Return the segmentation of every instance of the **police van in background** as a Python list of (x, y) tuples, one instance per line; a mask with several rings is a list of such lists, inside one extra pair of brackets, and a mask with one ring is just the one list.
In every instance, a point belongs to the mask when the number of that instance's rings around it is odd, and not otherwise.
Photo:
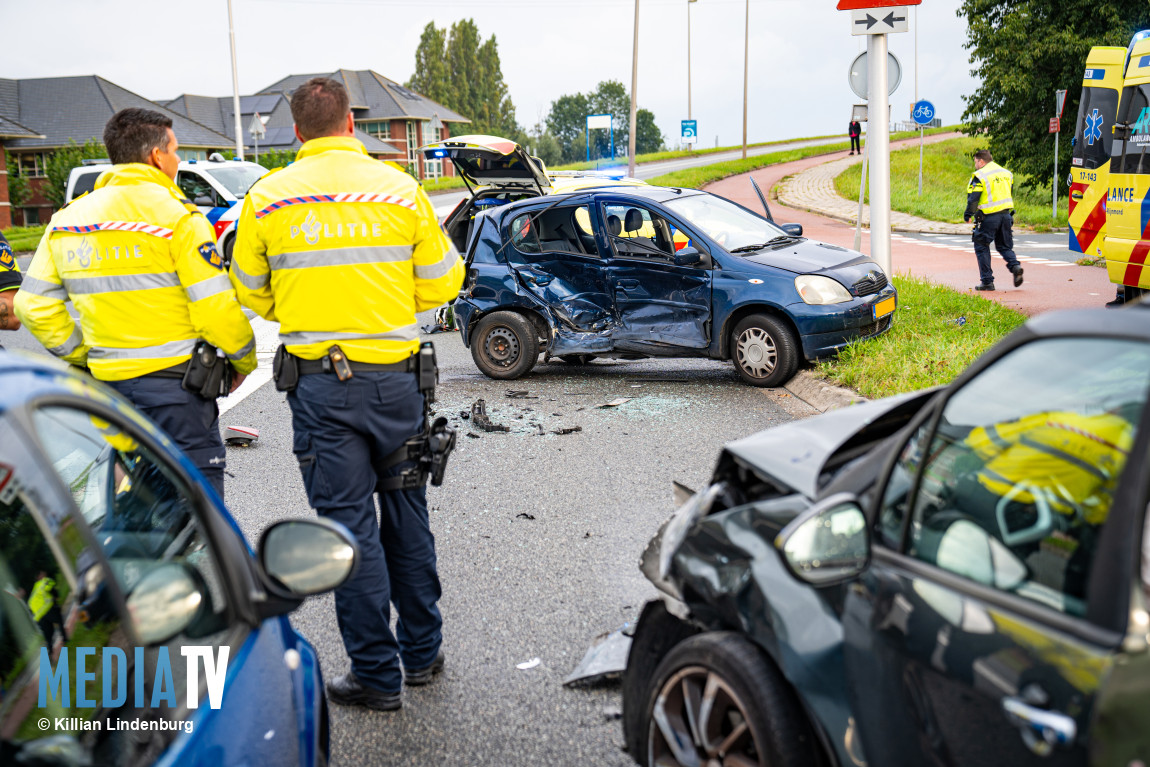
[[(181, 161), (175, 182), (187, 199), (193, 202), (212, 224), (225, 261), (230, 262), (241, 201), (252, 184), (268, 171), (265, 167), (253, 162), (226, 160), (218, 153), (213, 153), (207, 161)], [(73, 169), (69, 176), (65, 197), (66, 203), (94, 189), (97, 177), (111, 166), (107, 160), (86, 160), (84, 165)]]

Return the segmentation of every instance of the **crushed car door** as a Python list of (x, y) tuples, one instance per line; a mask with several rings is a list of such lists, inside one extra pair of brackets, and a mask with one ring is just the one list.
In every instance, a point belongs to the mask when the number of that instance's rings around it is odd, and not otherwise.
[(602, 219), (612, 255), (608, 271), (619, 325), (614, 332), (616, 349), (656, 353), (660, 350), (705, 349), (710, 343), (711, 295), (711, 275), (709, 259), (704, 253), (697, 264), (680, 266), (675, 264), (675, 254), (689, 242), (673, 222), (654, 209), (626, 202), (609, 201), (602, 204)]
[(1150, 345), (1134, 341), (1080, 337), (1039, 339), (1010, 350), (933, 408), (930, 417), (902, 446), (877, 501), (874, 561), (846, 598), (843, 620), (848, 690), (866, 763), (874, 765), (1084, 765), (1096, 762), (1097, 699), (1115, 667), (1130, 605), (1129, 583), (1137, 581), (1137, 538), (1125, 532), (1138, 509), (1122, 500), (1131, 490), (1123, 469), (1146, 461), (1133, 453), (1150, 382)]
[(507, 260), (522, 289), (532, 295), (552, 313), (562, 328), (583, 333), (608, 333), (613, 325), (612, 299), (607, 284), (604, 261), (601, 257), (593, 235), (589, 207), (585, 205), (564, 205), (527, 210), (512, 218), (508, 234), (510, 241)]

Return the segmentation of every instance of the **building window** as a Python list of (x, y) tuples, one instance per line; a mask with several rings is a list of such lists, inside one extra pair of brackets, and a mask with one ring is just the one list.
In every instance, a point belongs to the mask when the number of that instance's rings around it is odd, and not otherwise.
[[(439, 179), (442, 175), (443, 161), (440, 159), (433, 160), (425, 159), (424, 163), (425, 169), (425, 178)], [(424, 121), (422, 124), (423, 135), (426, 143), (432, 143), (440, 141), (442, 129), (432, 130), (430, 121)]]
[(24, 226), (35, 226), (40, 224), (40, 209), (30, 207), (21, 209), (23, 210)]
[(418, 149), (419, 145), (415, 121), (407, 121), (406, 125), (407, 157), (407, 161), (413, 175), (420, 179)]
[(206, 161), (207, 157), (207, 150), (183, 149), (177, 149), (177, 154), (182, 161), (194, 160), (201, 161)]
[(383, 140), (387, 140), (391, 138), (390, 121), (373, 121), (371, 122), (362, 122), (357, 125), (360, 130), (376, 138)]
[(23, 177), (42, 177), (46, 176), (46, 161), (49, 153), (39, 152), (33, 153), (22, 153), (16, 156), (16, 175)]

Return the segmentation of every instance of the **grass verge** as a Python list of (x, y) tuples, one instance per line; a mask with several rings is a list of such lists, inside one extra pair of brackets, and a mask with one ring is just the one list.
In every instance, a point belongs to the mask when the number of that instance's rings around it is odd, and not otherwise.
[[(962, 223), (962, 215), (966, 205), (966, 188), (974, 169), (971, 155), (976, 149), (985, 148), (987, 143), (984, 137), (963, 137), (925, 146), (923, 152), (923, 195), (918, 195), (919, 149), (917, 145), (891, 153), (891, 209), (935, 221)], [(1054, 226), (1067, 227), (1067, 200), (1064, 194), (1060, 200), (1057, 220), (1051, 218), (1051, 200), (1048, 192), (1027, 183), (1027, 178), (1019, 174), (1014, 177), (1013, 198), (1015, 205), (1015, 222), (1038, 231), (1048, 231)], [(862, 164), (855, 164), (835, 178), (835, 187), (839, 195), (851, 200), (858, 200)]]
[(43, 234), (45, 225), (32, 226), (12, 227), (6, 230), (0, 231), (9, 243), (13, 250), (18, 252), (35, 250)]
[[(637, 155), (635, 163), (639, 164), (691, 157), (698, 157), (741, 149), (741, 145), (692, 150), (668, 151)], [(461, 178), (452, 176), (423, 182), (424, 190), (429, 193), (464, 188), (465, 184)], [(574, 170), (594, 170), (620, 167), (618, 162), (611, 164), (605, 164), (600, 160), (562, 165), (548, 169), (561, 171)], [(807, 153), (788, 159), (799, 159), (817, 154), (849, 148), (849, 142), (845, 142), (808, 148)], [(834, 138), (830, 135), (748, 144), (748, 149), (804, 141)], [(649, 182), (656, 185), (688, 187), (693, 185), (684, 183), (664, 183), (658, 179), (674, 177), (676, 174), (665, 174)], [(945, 126), (926, 130), (926, 135), (956, 131), (960, 126)], [(917, 132), (891, 133), (892, 140), (917, 136)], [(735, 172), (740, 173), (765, 166), (760, 164)], [(726, 176), (720, 176), (713, 178), (708, 177), (703, 183), (708, 183)], [(620, 158), (626, 167), (625, 158)]]
[(892, 328), (882, 336), (850, 345), (835, 358), (818, 363), (814, 373), (836, 384), (852, 388), (869, 398), (878, 398), (948, 383), (987, 349), (1026, 320), (1021, 313), (984, 298), (961, 292), (901, 273), (893, 281), (899, 292), (899, 303)]

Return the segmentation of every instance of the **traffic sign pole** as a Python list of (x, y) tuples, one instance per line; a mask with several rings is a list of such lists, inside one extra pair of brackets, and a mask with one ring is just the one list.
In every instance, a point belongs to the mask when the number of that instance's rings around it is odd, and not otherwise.
[(1057, 219), (1058, 154), (1060, 127), (1060, 120), (1065, 102), (1067, 90), (1056, 90), (1055, 96), (1056, 110), (1056, 116), (1051, 122), (1051, 127), (1055, 136), (1054, 159), (1054, 173), (1052, 187), (1052, 219)]
[(887, 274), (891, 275), (889, 115), (889, 103), (887, 65), (887, 36), (882, 33), (868, 36), (868, 123), (868, 151), (870, 170), (870, 230), (871, 256)]

